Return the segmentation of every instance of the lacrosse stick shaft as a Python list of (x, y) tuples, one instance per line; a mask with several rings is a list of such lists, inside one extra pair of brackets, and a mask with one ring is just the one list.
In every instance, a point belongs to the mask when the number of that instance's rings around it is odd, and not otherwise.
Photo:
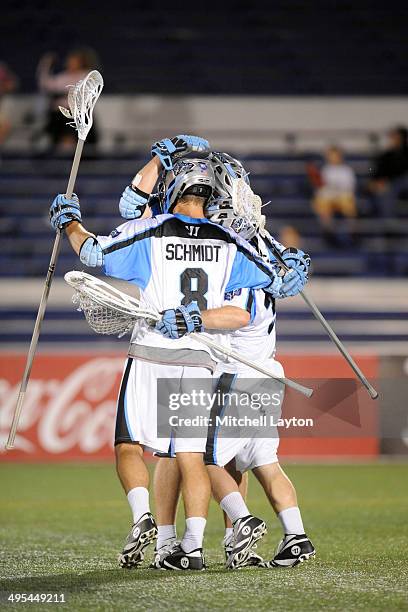
[(77, 142), (74, 158), (72, 164), (70, 175), (67, 186), (66, 193), (67, 198), (71, 198), (73, 193), (78, 171), (83, 149), (85, 141), (79, 138)]
[(301, 295), (306, 304), (308, 305), (316, 319), (318, 320), (326, 331), (333, 342), (367, 390), (372, 399), (378, 399), (378, 393), (374, 387), (370, 383), (362, 371), (351, 356), (344, 344), (343, 344), (329, 324), (311, 298), (303, 291), (301, 291)]
[[(302, 290), (300, 294), (305, 302), (309, 307), (315, 317), (321, 324), (331, 339), (357, 376), (367, 390), (372, 399), (378, 399), (378, 393), (355, 362), (345, 346), (338, 337), (330, 325), (324, 317), (312, 299)], [(289, 269), (282, 258), (280, 253), (276, 248), (271, 245), (274, 254), (280, 265), (285, 271), (289, 271)]]
[[(49, 265), (36, 319), (33, 334), (31, 340), (17, 402), (7, 442), (5, 447), (8, 451), (13, 448), (27, 388), (36, 351), (42, 323), (44, 318), (49, 295), (62, 240), (62, 234), (61, 230), (57, 230)], [(66, 192), (67, 197), (72, 197), (84, 143), (82, 139), (78, 139), (77, 145)]]
[(313, 393), (313, 389), (308, 388), (285, 377), (279, 377), (275, 375), (269, 370), (260, 365), (245, 358), (231, 350), (200, 335), (201, 334), (192, 333), (191, 335), (199, 342), (208, 346), (219, 352), (220, 352), (245, 365), (273, 379), (281, 382), (287, 386), (301, 393), (307, 397), (311, 397)]

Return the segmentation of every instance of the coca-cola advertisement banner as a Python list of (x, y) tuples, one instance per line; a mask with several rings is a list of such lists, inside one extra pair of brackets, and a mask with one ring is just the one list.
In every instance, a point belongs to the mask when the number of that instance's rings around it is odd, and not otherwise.
[(123, 356), (105, 355), (40, 354), (36, 356), (25, 398), (24, 405), (14, 449), (5, 453), (3, 452), (18, 394), (21, 375), (24, 368), (25, 356), (20, 354), (1, 354), (0, 359), (0, 433), (1, 447), (0, 460), (51, 460), (82, 459), (100, 459), (112, 457), (114, 425), (117, 395), (120, 384), (124, 362)]
[[(100, 354), (59, 353), (37, 354), (27, 391), (14, 449), (8, 452), (4, 450), (17, 398), (26, 355), (19, 353), (0, 353), (0, 461), (53, 461), (76, 460), (104, 460), (113, 458), (113, 440), (117, 397), (125, 361), (124, 356), (119, 354)], [(376, 456), (379, 446), (376, 425), (376, 406), (374, 401), (369, 430), (342, 438), (340, 436), (281, 439), (280, 454), (301, 457), (358, 455), (364, 457)], [(302, 379), (341, 378), (351, 377), (348, 366), (340, 356), (284, 356), (281, 360), (289, 377)], [(370, 378), (377, 377), (378, 361), (376, 357), (364, 357), (358, 362)], [(330, 411), (336, 410), (336, 406), (330, 407)]]

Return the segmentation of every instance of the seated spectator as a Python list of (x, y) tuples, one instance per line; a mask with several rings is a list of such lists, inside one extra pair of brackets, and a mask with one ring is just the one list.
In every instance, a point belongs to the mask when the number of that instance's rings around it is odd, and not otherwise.
[(387, 218), (396, 216), (396, 211), (395, 206), (396, 202), (403, 192), (408, 192), (408, 132), (407, 128), (400, 126), (390, 131), (389, 136), (389, 148), (379, 155), (375, 161), (374, 166), (373, 177), (368, 186), (370, 192), (372, 196), (374, 211), (380, 217)]
[[(39, 89), (50, 96), (50, 103), (45, 130), (49, 137), (53, 146), (63, 150), (70, 150), (76, 145), (76, 133), (67, 123), (66, 119), (59, 110), (59, 106), (68, 107), (67, 98), (68, 86), (74, 84), (85, 77), (89, 71), (96, 68), (97, 64), (96, 54), (90, 49), (86, 48), (80, 48), (70, 52), (66, 59), (65, 70), (53, 75), (51, 71), (55, 61), (55, 56), (50, 53), (43, 56), (39, 63), (37, 71)], [(94, 120), (93, 126), (87, 137), (87, 143), (97, 144), (97, 133)]]
[(4, 62), (0, 62), (0, 145), (5, 141), (10, 131), (11, 127), (10, 121), (2, 110), (2, 100), (4, 95), (11, 93), (16, 89), (17, 85), (17, 80), (16, 76), (15, 76)]
[(352, 168), (344, 163), (342, 151), (337, 147), (333, 146), (326, 151), (326, 163), (322, 168), (320, 174), (320, 180), (316, 182), (316, 176), (313, 182), (318, 187), (315, 193), (313, 204), (313, 209), (317, 215), (323, 229), (325, 239), (331, 244), (338, 245), (338, 239), (335, 227), (335, 216), (340, 215), (346, 219), (348, 223), (348, 237), (352, 237), (354, 230), (354, 220), (357, 215), (355, 195), (356, 180), (354, 172)]
[(278, 239), (281, 244), (286, 245), (300, 249), (302, 245), (302, 240), (300, 235), (297, 229), (293, 226), (289, 225), (284, 225), (279, 231)]

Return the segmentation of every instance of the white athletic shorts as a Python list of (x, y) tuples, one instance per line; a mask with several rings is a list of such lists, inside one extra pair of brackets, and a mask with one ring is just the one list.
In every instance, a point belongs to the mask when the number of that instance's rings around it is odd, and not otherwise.
[[(262, 438), (257, 431), (253, 436), (248, 438), (234, 438), (222, 437), (219, 430), (213, 429), (208, 432), (205, 456), (205, 464), (210, 465), (217, 465), (223, 467), (235, 458), (237, 469), (242, 472), (259, 466), (277, 462), (277, 451), (279, 444), (278, 430), (274, 431), (274, 437)], [(233, 389), (236, 380), (253, 378), (258, 379), (267, 377), (251, 368), (240, 370), (238, 374), (221, 374), (220, 381), (224, 380), (224, 386)], [(284, 376), (284, 371), (282, 365), (274, 359), (269, 359), (262, 363), (263, 367), (269, 369), (277, 376)], [(274, 417), (280, 418), (281, 407), (283, 400), (283, 385), (279, 385), (282, 391), (282, 397), (278, 411), (274, 413)]]
[(212, 379), (212, 373), (208, 368), (177, 365), (159, 364), (132, 358), (128, 358), (125, 367), (119, 394), (115, 433), (115, 445), (122, 443), (139, 443), (145, 448), (169, 456), (177, 452), (205, 452), (206, 438), (187, 438), (167, 437), (159, 438), (157, 434), (157, 379), (169, 378), (175, 380), (192, 379)]
[(239, 451), (235, 457), (235, 465), (237, 470), (243, 473), (247, 471), (263, 465), (267, 465), (278, 462), (277, 452), (279, 444), (279, 437), (273, 438), (254, 438), (248, 441), (246, 445), (242, 448)]

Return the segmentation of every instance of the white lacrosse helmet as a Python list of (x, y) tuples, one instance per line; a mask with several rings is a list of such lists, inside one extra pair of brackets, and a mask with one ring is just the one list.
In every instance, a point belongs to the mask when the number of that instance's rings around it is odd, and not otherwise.
[(159, 179), (158, 188), (158, 194), (161, 207), (163, 213), (171, 212), (179, 199), (184, 195), (193, 195), (205, 198), (206, 202), (211, 196), (215, 186), (215, 179), (213, 167), (209, 160), (204, 158), (183, 158), (175, 163), (173, 169), (169, 171), (163, 171)]
[(211, 197), (205, 208), (206, 217), (215, 223), (232, 229), (244, 239), (249, 241), (256, 233), (256, 228), (250, 221), (243, 216), (238, 216), (234, 210), (232, 201), (233, 195), (233, 179), (244, 179), (249, 186), (248, 173), (240, 162), (228, 154), (223, 152), (213, 152), (210, 157), (214, 169), (215, 179), (215, 188)]

